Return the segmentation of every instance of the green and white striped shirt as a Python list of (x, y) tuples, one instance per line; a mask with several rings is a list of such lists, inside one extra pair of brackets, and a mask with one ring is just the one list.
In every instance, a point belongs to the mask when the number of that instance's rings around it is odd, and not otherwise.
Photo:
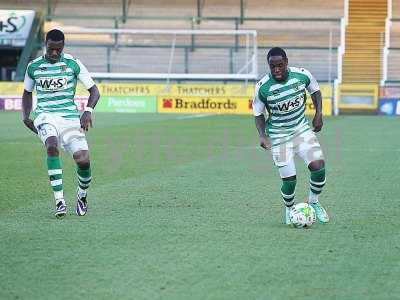
[(59, 61), (53, 64), (47, 61), (44, 55), (37, 58), (30, 62), (27, 68), (24, 81), (24, 87), (27, 92), (32, 92), (36, 86), (37, 100), (37, 106), (33, 113), (34, 119), (41, 113), (54, 113), (66, 118), (79, 118), (79, 113), (74, 102), (74, 98), (76, 90), (77, 80), (79, 79), (88, 90), (95, 84), (85, 66), (79, 60), (68, 54), (62, 53)]
[(268, 118), (266, 122), (266, 133), (271, 138), (272, 146), (276, 146), (288, 142), (294, 137), (310, 129), (308, 122), (305, 115), (306, 89), (311, 95), (319, 90), (319, 85), (315, 79), (307, 69), (291, 67), (288, 70), (288, 78), (283, 82), (277, 81), (269, 74), (263, 77), (257, 84), (255, 90), (255, 96), (253, 100), (253, 110), (254, 116), (258, 116), (262, 114), (267, 110), (268, 114)]

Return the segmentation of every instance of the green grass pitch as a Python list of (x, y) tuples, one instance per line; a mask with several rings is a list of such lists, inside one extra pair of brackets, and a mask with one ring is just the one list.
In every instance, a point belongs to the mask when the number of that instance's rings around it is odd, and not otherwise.
[[(327, 184), (321, 198), (333, 220), (327, 225), (316, 224), (309, 230), (289, 228), (282, 224), (283, 210), (279, 193), (280, 181), (269, 155), (260, 149), (252, 116), (210, 116), (199, 118), (183, 115), (131, 114), (95, 114), (95, 126), (89, 133), (94, 180), (89, 195), (90, 212), (84, 217), (74, 216), (75, 169), (70, 158), (63, 154), (65, 196), (69, 209), (66, 219), (58, 220), (53, 215), (54, 205), (46, 174), (44, 150), (39, 140), (22, 127), (20, 114), (2, 112), (0, 120), (0, 299), (297, 299), (400, 299), (400, 216), (399, 212), (400, 126), (398, 118), (347, 116), (325, 119), (325, 127), (319, 137), (324, 149), (327, 163)], [(308, 173), (303, 163), (298, 161), (297, 201), (303, 201), (307, 194)]]

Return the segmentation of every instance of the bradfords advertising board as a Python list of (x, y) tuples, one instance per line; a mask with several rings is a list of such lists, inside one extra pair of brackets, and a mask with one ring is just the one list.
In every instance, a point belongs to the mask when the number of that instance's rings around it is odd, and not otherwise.
[(35, 12), (30, 10), (0, 10), (0, 44), (4, 44), (18, 46), (24, 46), (27, 38), (28, 38), (31, 28), (35, 14)]
[[(200, 113), (223, 114), (252, 114), (252, 99), (241, 97), (158, 97), (158, 112), (163, 113)], [(323, 99), (323, 116), (330, 116), (332, 108), (330, 99)], [(306, 101), (306, 115), (312, 115), (315, 113), (315, 109), (311, 99)]]
[(247, 98), (227, 97), (158, 97), (158, 112), (167, 113), (200, 113), (223, 114), (248, 114), (251, 109), (251, 100)]

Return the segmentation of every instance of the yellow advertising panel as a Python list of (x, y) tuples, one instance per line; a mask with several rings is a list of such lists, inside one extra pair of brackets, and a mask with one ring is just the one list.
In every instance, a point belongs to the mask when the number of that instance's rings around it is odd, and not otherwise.
[(320, 84), (320, 89), (322, 96), (322, 98), (332, 98), (333, 94), (333, 92), (332, 85), (330, 84), (322, 84), (321, 86)]
[(23, 83), (21, 82), (0, 82), (0, 95), (18, 95), (22, 96), (22, 95), (24, 88)]
[(166, 97), (158, 97), (158, 112), (163, 113), (199, 113), (222, 114), (249, 114), (251, 111), (251, 99), (247, 98), (229, 97), (172, 97), (170, 96)]
[[(101, 94), (105, 96), (154, 96), (167, 95), (188, 96), (211, 97), (253, 97), (255, 85), (251, 84), (246, 85), (244, 84), (169, 84), (171, 85), (163, 84), (119, 83), (98, 83), (97, 85)], [(0, 82), (0, 93), (3, 94), (15, 95), (23, 92), (23, 82)], [(320, 87), (323, 98), (328, 98), (332, 96), (332, 89), (331, 85), (321, 85)], [(87, 95), (88, 93), (84, 86), (78, 82), (76, 93), (78, 95)]]
[[(0, 95), (17, 95), (22, 96), (22, 94), (24, 90), (24, 84), (21, 82), (0, 82)], [(85, 88), (82, 84), (78, 84), (77, 86), (76, 95), (89, 95), (88, 91)]]
[(154, 96), (158, 95), (161, 91), (164, 85), (154, 84), (144, 84), (122, 83), (101, 83), (97, 85), (102, 96)]
[[(332, 114), (332, 102), (330, 98), (323, 98), (322, 101), (322, 110), (323, 116), (331, 116)], [(315, 113), (315, 108), (311, 99), (308, 99), (306, 103), (306, 107), (305, 114), (308, 115), (314, 115)]]
[[(105, 99), (108, 97), (139, 97), (148, 96), (157, 98), (157, 102), (158, 111), (164, 113), (201, 113), (224, 114), (252, 114), (251, 102), (254, 94), (254, 84), (171, 84), (121, 83), (99, 83), (98, 86), (101, 96)], [(0, 95), (20, 98), (23, 91), (23, 83), (7, 82), (0, 82)], [(331, 102), (332, 90), (331, 85), (321, 85), (321, 91), (323, 98), (323, 111), (324, 115), (331, 115)], [(76, 100), (87, 98), (88, 92), (83, 85), (79, 83), (76, 92)], [(306, 114), (312, 114), (314, 110), (310, 96), (308, 97), (306, 110)]]
[(254, 91), (254, 84), (247, 84), (249, 85), (241, 84), (196, 84), (175, 84), (171, 86), (170, 91), (166, 90), (161, 94), (168, 94), (175, 95), (181, 97), (185, 96), (214, 97), (253, 97)]
[[(170, 95), (165, 97), (162, 96), (158, 97), (158, 112), (163, 113), (183, 113), (188, 114), (193, 113), (228, 114), (252, 114), (252, 98), (234, 97), (175, 97)], [(330, 99), (325, 98), (323, 101), (323, 116), (329, 116), (332, 114), (332, 107)], [(308, 100), (306, 103), (306, 114), (312, 115), (316, 112), (312, 101)]]
[(373, 110), (377, 109), (378, 105), (379, 87), (375, 84), (341, 84), (338, 88), (338, 93), (337, 93), (339, 108), (342, 109), (364, 109)]
[[(148, 96), (169, 95), (188, 96), (211, 97), (253, 97), (255, 86), (254, 84), (178, 84), (159, 84), (113, 83), (98, 83), (97, 85), (102, 95), (109, 96)], [(23, 82), (0, 82), (0, 94), (17, 94), (23, 92)], [(320, 87), (323, 98), (328, 98), (332, 96), (332, 86), (328, 84), (326, 85), (321, 85)], [(82, 84), (78, 83), (76, 93), (78, 95), (82, 94), (86, 95), (88, 92)]]
[[(146, 84), (124, 83), (100, 83), (98, 85), (101, 95), (108, 96), (163, 96), (172, 95), (180, 97), (242, 97), (253, 97), (255, 88), (254, 84), (186, 84)], [(323, 98), (328, 98), (332, 97), (332, 87), (329, 85), (321, 85), (320, 87)], [(78, 89), (77, 94), (82, 91), (82, 89)], [(78, 85), (78, 88), (84, 88), (83, 87)]]
[(101, 94), (107, 96), (152, 96), (169, 95), (186, 96), (213, 97), (231, 97), (252, 96), (254, 93), (254, 84), (242, 85), (244, 84), (230, 84), (226, 85), (222, 84), (169, 84), (171, 85), (163, 84), (146, 84), (124, 83), (100, 83), (98, 86)]

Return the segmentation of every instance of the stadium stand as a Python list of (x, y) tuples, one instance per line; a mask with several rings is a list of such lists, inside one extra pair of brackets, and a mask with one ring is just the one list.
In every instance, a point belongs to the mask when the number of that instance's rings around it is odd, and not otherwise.
[[(23, 1), (2, 0), (0, 7), (31, 8), (39, 9), (45, 13), (50, 12), (51, 19), (46, 25), (46, 29), (54, 27), (69, 28), (78, 28), (82, 27), (103, 28), (164, 29), (244, 29), (257, 30), (260, 50), (258, 62), (260, 74), (266, 70), (265, 57), (267, 49), (273, 46), (287, 47), (292, 64), (308, 67), (320, 81), (328, 81), (337, 77), (337, 48), (340, 42), (340, 25), (339, 18), (343, 17), (343, 1), (334, 1), (328, 2), (317, 0), (300, 1), (299, 5), (293, 6), (290, 0), (272, 0), (267, 2), (260, 0), (243, 0), (244, 6), (242, 10), (238, 0), (203, 0), (199, 10), (195, 1), (174, 0), (170, 1), (155, 0), (150, 2), (143, 0), (127, 1), (127, 7), (122, 7), (122, 1), (114, 0), (51, 1), (51, 8), (47, 7), (45, 0)], [(109, 35), (67, 35), (68, 45), (66, 50), (84, 60), (90, 70), (96, 71), (131, 72), (152, 72), (154, 60), (168, 64), (170, 51), (156, 45), (170, 45), (171, 41), (162, 37), (145, 39), (123, 38), (119, 40), (120, 47), (115, 47), (115, 38)], [(229, 64), (230, 47), (235, 44), (235, 37), (230, 36), (223, 38), (195, 37), (196, 51), (187, 53), (182, 48), (175, 51), (174, 66), (176, 71), (200, 72), (204, 69), (208, 71), (217, 70), (234, 71), (239, 68), (240, 58), (236, 59), (233, 66)], [(207, 65), (195, 65), (194, 60), (208, 55), (211, 59)], [(227, 49), (203, 49), (200, 47), (213, 45), (227, 45)], [(190, 40), (178, 41), (177, 44), (190, 45)], [(244, 56), (239, 50), (232, 55), (236, 57)], [(134, 48), (133, 46), (155, 46), (152, 48)], [(189, 65), (184, 65), (185, 57), (189, 59)], [(125, 11), (126, 19), (122, 18)], [(201, 16), (201, 21), (196, 17)]]
[(387, 15), (387, 0), (349, 0), (349, 23), (346, 29), (346, 49), (343, 60), (343, 82), (350, 83), (378, 83), (381, 78), (382, 49), (384, 45), (385, 22)]

